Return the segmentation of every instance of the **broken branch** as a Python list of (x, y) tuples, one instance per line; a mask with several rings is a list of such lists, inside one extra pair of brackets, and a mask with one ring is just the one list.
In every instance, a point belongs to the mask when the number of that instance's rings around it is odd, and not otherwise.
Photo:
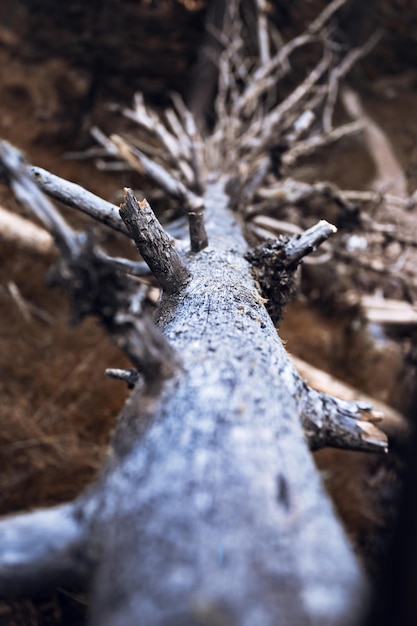
[(42, 191), (62, 203), (85, 213), (94, 219), (126, 235), (130, 235), (127, 230), (119, 215), (118, 207), (88, 191), (81, 186), (61, 178), (39, 167), (31, 167), (29, 170)]
[(138, 202), (131, 189), (125, 189), (124, 200), (120, 209), (120, 215), (135, 242), (139, 252), (154, 274), (164, 291), (171, 294), (179, 292), (188, 281), (189, 274), (178, 253), (172, 244), (171, 239), (157, 219), (147, 201)]
[(105, 371), (106, 376), (113, 379), (122, 381), (126, 383), (129, 389), (133, 389), (140, 377), (139, 372), (135, 369), (126, 370), (115, 368), (107, 368)]
[(379, 429), (386, 433), (390, 437), (406, 436), (409, 432), (409, 427), (404, 417), (394, 409), (386, 404), (343, 382), (332, 375), (291, 354), (289, 356), (294, 364), (301, 377), (305, 379), (309, 386), (327, 395), (343, 399), (350, 402), (354, 402), (362, 406), (372, 406), (372, 410), (364, 415), (377, 424)]
[(289, 241), (285, 247), (285, 252), (286, 258), (285, 262), (288, 269), (296, 267), (305, 256), (315, 251), (319, 245), (328, 239), (333, 234), (337, 232), (337, 228), (333, 225), (324, 220), (320, 220), (316, 225), (307, 230), (302, 234), (293, 236)]
[(387, 436), (372, 423), (372, 418), (364, 419), (364, 415), (370, 414), (372, 408), (370, 404), (363, 402), (346, 401), (315, 390), (308, 386), (295, 369), (293, 364), (288, 360), (280, 374), (296, 400), (297, 408), (303, 423), (303, 427), (310, 449), (315, 450), (328, 446), (345, 449), (359, 450), (373, 452), (386, 452), (388, 448)]
[(207, 234), (205, 228), (203, 207), (194, 211), (190, 210), (188, 212), (189, 230), (190, 236), (191, 250), (194, 252), (199, 252), (208, 246), (208, 239)]

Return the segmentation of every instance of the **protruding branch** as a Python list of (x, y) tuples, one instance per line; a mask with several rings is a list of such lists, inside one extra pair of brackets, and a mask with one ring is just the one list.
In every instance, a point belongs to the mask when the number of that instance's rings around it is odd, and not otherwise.
[(159, 187), (181, 203), (188, 213), (191, 249), (195, 252), (199, 252), (208, 245), (208, 241), (204, 223), (204, 203), (203, 198), (192, 191), (190, 185), (201, 193), (202, 187), (202, 157), (198, 148), (199, 144), (199, 139), (193, 118), (179, 97), (173, 97), (174, 104), (180, 116), (172, 109), (167, 112), (166, 118), (174, 133), (168, 131), (154, 112), (149, 112), (144, 103), (143, 97), (138, 93), (135, 98), (135, 105), (133, 110), (124, 109), (123, 113), (128, 117), (157, 136), (169, 154), (181, 171), (185, 184), (169, 170), (169, 164), (162, 165), (151, 159), (143, 152), (130, 144), (118, 135), (113, 135), (102, 144), (106, 146), (110, 143), (109, 151), (113, 156), (115, 151), (133, 168), (153, 179)]
[(266, 306), (274, 322), (278, 322), (282, 316), (283, 309), (291, 299), (295, 290), (294, 271), (304, 256), (314, 251), (324, 241), (337, 230), (336, 227), (321, 219), (319, 223), (300, 234), (295, 235), (290, 238), (281, 235), (278, 239), (265, 242), (246, 254), (246, 259), (251, 263), (253, 272), (260, 287), (262, 295), (267, 301)]
[(333, 234), (337, 232), (337, 228), (335, 226), (324, 220), (320, 220), (317, 224), (300, 235), (293, 236), (285, 246), (285, 251), (286, 259), (285, 264), (288, 269), (295, 267), (299, 264), (303, 257), (315, 251), (319, 245), (325, 241)]
[(323, 128), (325, 135), (332, 131), (333, 127), (332, 119), (333, 115), (333, 111), (337, 100), (340, 80), (348, 74), (356, 62), (371, 51), (380, 40), (382, 36), (382, 31), (376, 31), (362, 47), (356, 48), (349, 52), (340, 64), (331, 71), (329, 76), (328, 87), (329, 95), (323, 113)]
[(61, 178), (39, 167), (31, 167), (30, 171), (34, 179), (43, 192), (66, 205), (88, 214), (92, 218), (128, 236), (129, 234), (123, 222), (120, 218), (118, 207), (106, 201), (76, 184)]
[(327, 446), (360, 451), (381, 452), (386, 452), (388, 448), (387, 437), (373, 422), (378, 422), (377, 418), (372, 416), (370, 404), (359, 402), (341, 400), (311, 388), (304, 382), (289, 359), (279, 374), (285, 384), (290, 390), (296, 402), (298, 412), (302, 420), (305, 435), (311, 449), (315, 450)]
[(47, 586), (73, 582), (83, 582), (91, 572), (92, 565), (87, 548), (86, 530), (77, 514), (76, 505), (72, 504), (0, 520), (0, 597), (23, 594), (27, 595)]
[(123, 258), (119, 257), (113, 257), (109, 256), (101, 250), (97, 248), (96, 253), (98, 258), (106, 264), (112, 267), (113, 269), (118, 270), (137, 277), (149, 275), (150, 271), (149, 266), (144, 262), (135, 262), (128, 259)]
[(172, 243), (170, 238), (157, 219), (147, 201), (138, 202), (131, 189), (125, 189), (125, 197), (120, 209), (120, 215), (134, 240), (140, 253), (158, 280), (164, 291), (171, 294), (176, 293), (181, 290), (188, 280), (189, 274)]
[(183, 203), (188, 212), (188, 216), (191, 248), (193, 252), (198, 252), (208, 246), (208, 240), (204, 223), (204, 207), (203, 198), (195, 194), (160, 165), (150, 159), (143, 153), (127, 143), (120, 137), (113, 135), (111, 139), (119, 150), (121, 155), (134, 167), (150, 176), (163, 189), (170, 195)]
[(270, 48), (268, 28), (268, 24), (266, 8), (266, 0), (257, 0), (258, 15), (257, 26), (258, 43), (260, 63), (263, 65), (269, 62), (270, 58)]
[[(298, 409), (303, 422), (304, 432), (309, 443), (310, 449), (315, 450), (327, 446), (360, 451), (381, 452), (387, 452), (388, 448), (387, 436), (372, 422), (371, 405), (345, 401), (322, 393), (304, 385), (303, 393), (297, 396)], [(370, 418), (366, 419), (367, 414)]]
[(105, 371), (106, 376), (113, 379), (122, 381), (126, 382), (129, 389), (133, 389), (140, 377), (139, 372), (135, 369), (126, 370), (122, 369), (114, 368), (107, 368)]
[(369, 396), (360, 390), (349, 385), (336, 378), (332, 375), (291, 354), (289, 356), (302, 378), (306, 381), (308, 385), (316, 390), (329, 396), (341, 398), (360, 407), (371, 406), (373, 410), (369, 413), (365, 413), (361, 416), (364, 417), (373, 424), (377, 425), (379, 429), (390, 437), (400, 438), (405, 439), (410, 434), (410, 428), (405, 418), (393, 408), (373, 397)]
[[(255, 215), (248, 228), (253, 233), (259, 238), (264, 241), (270, 240), (272, 238), (282, 234), (289, 235), (297, 235), (302, 233), (303, 231), (300, 227), (293, 223), (275, 219), (267, 215)], [(331, 256), (329, 250), (325, 250), (320, 256), (307, 257), (304, 262), (309, 265), (315, 265), (327, 262)]]
[[(35, 166), (30, 166), (29, 170), (35, 181), (44, 193), (66, 205), (75, 209), (81, 211), (105, 225), (130, 237), (130, 234), (122, 220), (119, 213), (119, 207), (103, 199), (82, 187), (58, 176), (42, 168)], [(175, 223), (172, 227), (173, 236), (176, 236), (175, 231)], [(115, 153), (117, 154), (116, 146), (113, 146)], [(113, 145), (108, 138), (108, 143)], [(169, 230), (171, 233), (171, 224)]]
[(194, 252), (199, 252), (208, 246), (208, 239), (207, 234), (205, 229), (204, 218), (204, 214), (203, 207), (194, 211), (188, 211), (189, 228), (191, 249)]
[[(124, 259), (113, 259), (94, 245), (92, 234), (76, 233), (71, 229), (32, 179), (27, 167), (16, 149), (3, 142), (0, 146), (0, 157), (15, 191), (45, 223), (54, 235), (63, 258), (54, 268), (53, 275), (55, 283), (66, 287), (70, 291), (73, 320), (77, 321), (88, 314), (98, 315), (103, 323), (143, 376), (148, 388), (157, 392), (165, 380), (174, 374), (178, 365), (177, 357), (168, 342), (143, 309), (144, 292), (140, 285), (119, 273), (119, 269), (141, 276), (144, 272), (144, 266)], [(139, 215), (139, 220), (132, 219), (134, 238), (137, 243), (140, 239), (144, 258), (167, 291), (174, 292), (187, 280), (188, 274), (169, 238), (145, 201), (145, 209)], [(127, 206), (127, 226), (131, 225)], [(143, 225), (143, 232), (141, 237), (139, 224)], [(130, 191), (137, 208), (137, 203)]]
[(140, 315), (126, 314), (119, 314), (116, 319), (117, 325), (115, 336), (118, 345), (128, 356), (137, 370), (143, 377), (148, 389), (157, 394), (166, 380), (174, 375), (179, 368), (179, 359), (170, 344), (160, 330), (154, 323), (150, 316), (145, 313)]

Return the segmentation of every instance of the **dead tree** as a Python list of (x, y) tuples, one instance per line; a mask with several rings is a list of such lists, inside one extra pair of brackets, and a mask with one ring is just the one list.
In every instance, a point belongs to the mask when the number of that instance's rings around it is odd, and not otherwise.
[[(95, 483), (74, 502), (0, 521), (0, 595), (29, 594), (49, 585), (80, 581), (91, 590), (91, 624), (103, 626), (142, 625), (339, 625), (358, 624), (366, 595), (366, 582), (314, 467), (309, 448), (335, 446), (361, 450), (386, 450), (386, 440), (373, 425), (368, 406), (340, 401), (309, 388), (294, 369), (274, 327), (294, 289), (294, 273), (301, 260), (336, 230), (324, 220), (295, 237), (282, 236), (250, 249), (244, 235), (244, 222), (277, 179), (274, 164), (279, 146), (289, 162), (303, 152), (358, 128), (357, 124), (334, 130), (331, 121), (337, 83), (359, 55), (358, 50), (336, 63), (328, 40), (331, 18), (344, 1), (336, 0), (298, 37), (284, 45), (269, 23), (263, 2), (258, 2), (249, 16), (242, 16), (236, 3), (227, 3), (228, 42), (221, 41), (215, 127), (202, 139), (191, 115), (177, 96), (163, 118), (148, 110), (140, 96), (125, 114), (158, 138), (164, 158), (154, 160), (122, 138), (97, 135), (110, 156), (125, 159), (131, 166), (150, 176), (167, 194), (181, 203), (189, 222), (190, 244), (173, 239), (160, 224), (146, 200), (140, 201), (127, 189), (120, 210), (77, 186), (25, 163), (16, 149), (2, 142), (0, 152), (3, 170), (15, 194), (32, 209), (54, 237), (62, 256), (54, 274), (69, 290), (75, 315), (96, 314), (133, 362), (134, 370), (111, 372), (135, 387), (119, 418), (107, 462)], [(83, 211), (133, 239), (143, 260), (137, 263), (108, 256), (89, 235), (72, 231), (43, 192)], [(290, 72), (290, 57), (295, 50), (311, 45), (322, 49), (322, 57), (284, 100), (276, 100), (276, 82)], [(148, 271), (157, 278), (162, 294), (153, 314), (141, 276)], [(258, 56), (248, 57), (242, 30), (257, 15)]]

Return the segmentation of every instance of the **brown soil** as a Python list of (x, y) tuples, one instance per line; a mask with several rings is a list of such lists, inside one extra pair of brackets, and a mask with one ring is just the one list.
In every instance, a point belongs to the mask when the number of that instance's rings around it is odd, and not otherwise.
[[(100, 173), (91, 161), (64, 160), (62, 154), (91, 145), (87, 129), (94, 123), (112, 129), (116, 121), (104, 106), (109, 100), (128, 101), (138, 88), (159, 104), (169, 88), (184, 91), (202, 34), (203, 2), (153, 1), (92, 3), (89, 11), (82, 1), (59, 5), (59, 15), (50, 2), (8, 1), (0, 10), (0, 135), (25, 151), (32, 162), (82, 185), (105, 198), (114, 200), (122, 187), (143, 184), (132, 172)], [(104, 368), (128, 366), (126, 360), (93, 319), (86, 320), (77, 328), (70, 327), (65, 295), (46, 286), (45, 276), (52, 260), (2, 242), (0, 248), (0, 391), (0, 514), (63, 502), (74, 497), (94, 477), (101, 463), (118, 413), (128, 393), (122, 384), (105, 378)], [(301, 297), (289, 307), (280, 331), (291, 352), (399, 409), (410, 417), (415, 406), (414, 383), (415, 334), (412, 329), (375, 342), (351, 309), (336, 310), (326, 297), (326, 285), (335, 268), (306, 271), (302, 282), (314, 281), (315, 305)], [(357, 69), (354, 79), (369, 115), (384, 128), (408, 177), (409, 193), (416, 187), (417, 76), (410, 68), (417, 53), (411, 46), (410, 25), (417, 15), (410, 3), (393, 1), (380, 4), (379, 19), (389, 34), (387, 45)], [(398, 481), (398, 459), (324, 450), (316, 456), (343, 520), (369, 570), (376, 575), (392, 524)], [(375, 174), (373, 163), (361, 139), (351, 139), (303, 165), (304, 180), (327, 179), (349, 189), (367, 189)], [(61, 590), (36, 602), (0, 603), (0, 626), (22, 625), (83, 624), (86, 600), (75, 592)], [(291, 15), (281, 2), (275, 5), (290, 33), (294, 19), (303, 22), (323, 2), (294, 3)], [(5, 185), (0, 185), (0, 205), (24, 214)], [(119, 237), (100, 231), (102, 239), (114, 247), (123, 246)], [(64, 209), (66, 217), (79, 227), (88, 222)], [(354, 13), (346, 16), (353, 33)], [(359, 30), (370, 29), (366, 19)], [(348, 281), (344, 288), (357, 289)]]

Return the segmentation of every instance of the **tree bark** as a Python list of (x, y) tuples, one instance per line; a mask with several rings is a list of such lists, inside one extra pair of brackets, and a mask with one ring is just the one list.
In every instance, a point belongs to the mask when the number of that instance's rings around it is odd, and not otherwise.
[(148, 626), (218, 624), (246, 626), (286, 624), (357, 625), (365, 590), (363, 576), (320, 482), (303, 434), (292, 380), (295, 374), (252, 277), (250, 264), (243, 258), (248, 248), (236, 218), (230, 211), (221, 180), (209, 184), (205, 198), (210, 246), (197, 254), (190, 252), (182, 259), (192, 277), (176, 295), (164, 294), (156, 313), (156, 321), (180, 359), (181, 366), (156, 389), (139, 383), (122, 413), (117, 426), (109, 459), (99, 480), (71, 507), (70, 523), (60, 524), (59, 515), (69, 516), (68, 508), (52, 510), (54, 525), (46, 518), (43, 531), (49, 538), (47, 544), (38, 541), (43, 529), (30, 523), (31, 516), (16, 518), (25, 530), (24, 545), (16, 532), (10, 545), (10, 529), (15, 520), (4, 520), (0, 525), (0, 587), (2, 594), (38, 588), (43, 575), (61, 580), (72, 562), (71, 578), (91, 577), (91, 624), (103, 626), (142, 623)]
[[(135, 388), (118, 421), (107, 462), (96, 482), (71, 505), (0, 521), (0, 595), (30, 592), (51, 581), (87, 580), (91, 591), (91, 625), (96, 626), (278, 626), (358, 626), (368, 586), (321, 483), (308, 448), (328, 445), (366, 450), (386, 450), (386, 441), (370, 421), (360, 421), (370, 406), (340, 401), (310, 389), (292, 366), (274, 326), (288, 300), (297, 263), (336, 229), (325, 221), (292, 238), (281, 237), (249, 252), (242, 226), (255, 193), (273, 178), (273, 150), (281, 139), (295, 149), (290, 140), (319, 80), (331, 65), (325, 49), (323, 59), (283, 101), (273, 103), (277, 71), (296, 48), (312, 41), (325, 25), (344, 0), (334, 0), (310, 26), (308, 32), (270, 54), (264, 44), (266, 24), (264, 12), (258, 28), (264, 59), (242, 78), (244, 39), (226, 46), (219, 60), (219, 88), (215, 105), (217, 121), (200, 157), (201, 140), (190, 115), (177, 98), (166, 116), (170, 130), (136, 97), (135, 110), (124, 113), (158, 136), (164, 147), (163, 163), (156, 163), (119, 136), (105, 141), (111, 152), (151, 177), (169, 195), (182, 203), (189, 217), (191, 241), (177, 243), (163, 230), (146, 201), (138, 202), (129, 189), (120, 210), (74, 186), (27, 167), (17, 150), (0, 142), (0, 162), (11, 187), (51, 231), (63, 256), (60, 277), (70, 291), (77, 315), (94, 312), (131, 359), (137, 371), (123, 375)], [(137, 280), (120, 274), (120, 269), (141, 276), (143, 267), (104, 255), (89, 237), (72, 231), (39, 188), (131, 237), (163, 290), (152, 321), (146, 311), (146, 295)], [(238, 3), (226, 3), (230, 27), (239, 34)], [(328, 133), (313, 136), (324, 141)]]
[(322, 486), (304, 439), (294, 397), (286, 384), (287, 356), (253, 282), (249, 265), (243, 257), (247, 247), (235, 218), (227, 210), (228, 199), (219, 183), (209, 186), (206, 197), (207, 216), (210, 247), (197, 255), (189, 254), (187, 260), (192, 279), (177, 298), (164, 296), (157, 313), (158, 324), (181, 358), (182, 368), (175, 378), (167, 382), (161, 395), (151, 402), (145, 420), (138, 417), (149, 401), (141, 388), (134, 392), (123, 412), (114, 440), (113, 453), (98, 489), (93, 489), (87, 500), (96, 510), (90, 521), (93, 529), (93, 552), (101, 554), (95, 575), (92, 605), (92, 623), (111, 626), (138, 622), (149, 625), (229, 624), (275, 626), (279, 624), (357, 624), (358, 608), (363, 598), (363, 577)]

